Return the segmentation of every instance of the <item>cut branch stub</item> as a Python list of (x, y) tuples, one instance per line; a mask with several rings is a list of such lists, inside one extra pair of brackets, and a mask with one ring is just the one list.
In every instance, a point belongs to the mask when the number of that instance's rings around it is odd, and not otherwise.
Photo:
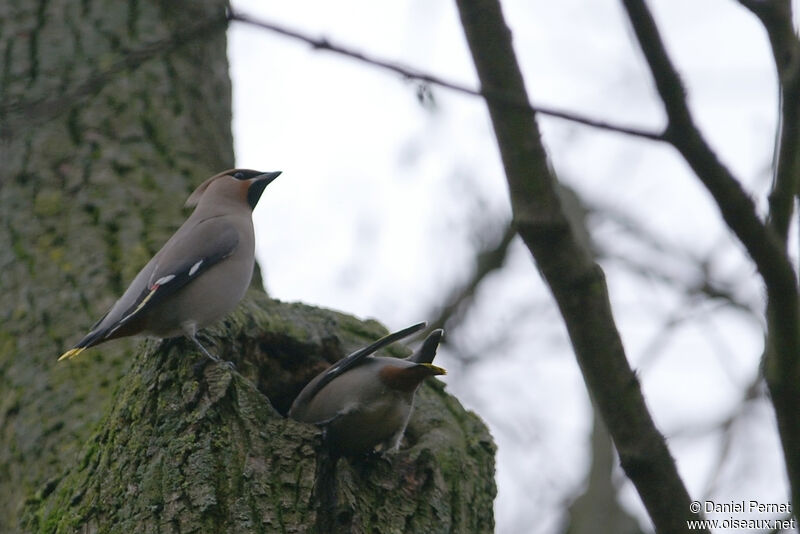
[[(317, 428), (290, 420), (281, 415), (306, 381), (323, 366), (385, 333), (380, 325), (333, 312), (296, 304), (284, 304), (253, 293), (224, 324), (207, 332), (207, 337), (220, 356), (235, 362), (240, 372), (231, 372), (226, 366), (209, 363), (184, 340), (148, 343), (119, 387), (112, 406), (79, 457), (58, 480), (51, 481), (26, 503), (23, 529), (36, 532), (216, 532), (398, 532), (412, 525), (415, 532), (489, 532), (493, 530), (494, 446), (484, 424), (444, 391), (442, 383), (430, 380), (418, 391), (416, 408), (399, 454), (336, 460), (327, 455)], [(390, 349), (390, 355), (404, 356), (401, 346)]]

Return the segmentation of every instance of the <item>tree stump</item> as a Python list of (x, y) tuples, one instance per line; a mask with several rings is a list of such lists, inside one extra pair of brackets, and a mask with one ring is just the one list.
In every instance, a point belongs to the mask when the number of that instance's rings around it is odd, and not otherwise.
[[(60, 478), (50, 480), (26, 504), (22, 524), (27, 532), (228, 532), (232, 533), (323, 532), (453, 532), (476, 533), (493, 531), (494, 445), (486, 427), (475, 414), (466, 411), (438, 380), (428, 378), (416, 395), (415, 409), (398, 453), (339, 459), (329, 456), (317, 428), (284, 417), (294, 397), (311, 378), (329, 364), (386, 333), (381, 325), (332, 311), (299, 304), (282, 303), (252, 290), (240, 307), (221, 324), (202, 332), (203, 341), (222, 358), (235, 363), (237, 371), (209, 361), (184, 339), (147, 342), (120, 383), (112, 403), (93, 436)], [(404, 357), (409, 351), (399, 344), (386, 348), (384, 355)]]

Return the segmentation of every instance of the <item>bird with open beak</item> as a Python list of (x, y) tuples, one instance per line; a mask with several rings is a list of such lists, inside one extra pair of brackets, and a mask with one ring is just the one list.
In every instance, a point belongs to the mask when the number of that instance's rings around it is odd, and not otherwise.
[(369, 453), (380, 445), (382, 450), (397, 450), (411, 415), (415, 392), (424, 379), (430, 376), (447, 374), (445, 370), (432, 364), (443, 333), (441, 329), (435, 330), (426, 338), (421, 347), (406, 359), (371, 356), (374, 352), (387, 345), (410, 335), (426, 327), (424, 322), (388, 335), (342, 359), (315, 377), (300, 393), (291, 406), (289, 416), (299, 421), (315, 424), (323, 428), (325, 441), (335, 453), (346, 455)]
[(193, 212), (178, 230), (140, 271), (123, 294), (110, 309), (74, 347), (60, 356), (59, 360), (72, 358), (92, 346), (121, 337), (138, 335), (167, 338), (185, 335), (209, 358), (219, 362), (196, 338), (197, 331), (228, 314), (242, 299), (250, 283), (254, 267), (254, 235), (252, 212), (266, 188), (281, 172), (263, 172), (245, 169), (230, 169), (205, 180), (187, 199), (186, 206), (196, 206)]

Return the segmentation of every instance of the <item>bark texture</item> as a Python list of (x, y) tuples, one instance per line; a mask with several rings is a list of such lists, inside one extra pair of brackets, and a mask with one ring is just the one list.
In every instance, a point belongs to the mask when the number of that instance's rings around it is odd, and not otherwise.
[[(199, 180), (233, 163), (230, 123), (230, 92), (225, 45), (223, 2), (216, 0), (189, 2), (137, 2), (40, 0), (31, 2), (0, 2), (0, 275), (0, 531), (13, 533), (24, 497), (58, 474), (73, 461), (77, 450), (105, 410), (113, 388), (127, 369), (131, 344), (124, 341), (93, 352), (73, 365), (54, 365), (58, 354), (76, 340), (107, 310), (136, 272), (186, 217), (179, 207)], [(218, 29), (179, 48), (173, 38), (186, 30), (188, 21), (212, 21)]]
[[(114, 397), (113, 405), (64, 476), (45, 484), (28, 503), (23, 526), (29, 532), (71, 532), (75, 530), (113, 532), (491, 532), (493, 528), (493, 443), (483, 423), (444, 392), (442, 383), (430, 379), (421, 387), (403, 446), (398, 453), (382, 456), (334, 459), (327, 454), (317, 428), (290, 420), (281, 415), (312, 375), (349, 352), (386, 333), (376, 322), (365, 323), (347, 315), (297, 304), (279, 303), (253, 290), (246, 302), (219, 327), (207, 330), (207, 341), (221, 357), (234, 362), (241, 373), (209, 362), (183, 339), (152, 342), (138, 355)], [(397, 345), (388, 354), (403, 357), (410, 352)]]
[(183, 342), (151, 343), (143, 353), (133, 341), (119, 340), (91, 350), (72, 362), (56, 364), (56, 357), (86, 332), (187, 215), (179, 208), (200, 180), (233, 165), (223, 0), (178, 1), (41, 0), (0, 4), (0, 295), (0, 532), (188, 532), (362, 531), (399, 532), (405, 528), (438, 531), (482, 532), (492, 530), (493, 446), (484, 426), (433, 383), (423, 388), (405, 450), (392, 458), (362, 462), (333, 461), (320, 453), (318, 431), (279, 416), (300, 388), (323, 365), (382, 332), (382, 328), (331, 312), (270, 301), (256, 294), (209, 337), (221, 356), (238, 362), (239, 374), (212, 365), (194, 372), (195, 350)]

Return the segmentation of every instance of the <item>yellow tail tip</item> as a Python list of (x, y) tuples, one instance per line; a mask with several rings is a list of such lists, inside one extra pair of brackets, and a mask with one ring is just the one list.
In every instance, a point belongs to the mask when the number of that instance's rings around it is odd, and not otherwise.
[(77, 347), (68, 351), (61, 355), (58, 359), (58, 361), (61, 361), (65, 359), (70, 359), (76, 356), (85, 350), (85, 347)]
[(435, 375), (446, 375), (447, 371), (443, 368), (437, 366), (430, 363), (421, 363), (423, 364), (418, 364), (425, 367), (426, 367), (432, 371)]

